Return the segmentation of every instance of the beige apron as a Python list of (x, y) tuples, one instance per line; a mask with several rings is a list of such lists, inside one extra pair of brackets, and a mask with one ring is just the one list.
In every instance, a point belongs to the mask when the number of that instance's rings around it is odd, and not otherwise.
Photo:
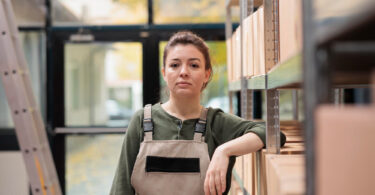
[(204, 141), (203, 135), (205, 131), (206, 121), (207, 109), (203, 109), (199, 120), (195, 127), (194, 140), (152, 140), (153, 128), (151, 117), (151, 105), (146, 105), (144, 109), (144, 117), (143, 126), (145, 134), (144, 139), (140, 146), (140, 149), (134, 167), (131, 178), (131, 182), (137, 194), (142, 195), (195, 195), (204, 194), (204, 187), (203, 187), (207, 169), (210, 161), (209, 158), (207, 145)]

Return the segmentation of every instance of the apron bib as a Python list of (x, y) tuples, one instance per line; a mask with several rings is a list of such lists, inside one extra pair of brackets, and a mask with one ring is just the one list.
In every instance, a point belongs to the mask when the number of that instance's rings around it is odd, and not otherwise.
[(153, 195), (157, 194), (170, 195), (197, 195), (204, 194), (204, 182), (209, 163), (210, 163), (207, 145), (204, 141), (203, 135), (205, 131), (207, 109), (204, 108), (201, 113), (201, 116), (195, 127), (193, 140), (153, 140), (152, 136), (153, 132), (153, 126), (151, 118), (151, 105), (146, 105), (144, 109), (144, 119), (143, 124), (145, 136), (140, 148), (133, 170), (131, 178), (131, 183), (138, 195)]

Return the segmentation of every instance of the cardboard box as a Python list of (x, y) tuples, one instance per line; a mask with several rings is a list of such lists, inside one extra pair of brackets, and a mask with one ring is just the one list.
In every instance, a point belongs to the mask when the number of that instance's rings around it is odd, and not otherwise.
[(242, 55), (243, 63), (243, 76), (246, 77), (250, 77), (253, 75), (250, 75), (250, 69), (252, 62), (253, 61), (249, 61), (249, 55), (252, 56), (252, 53), (250, 53), (251, 47), (251, 34), (250, 34), (252, 29), (250, 27), (250, 22), (252, 18), (251, 15), (244, 19), (244, 20), (242, 24), (243, 25), (242, 28), (244, 33), (243, 36), (243, 57)]
[(305, 169), (304, 167), (305, 163), (304, 159), (305, 159), (304, 155), (284, 155), (266, 154), (265, 159), (266, 159), (267, 185), (267, 191), (268, 195), (300, 195), (305, 194)]
[(254, 176), (255, 172), (254, 171), (255, 169), (253, 161), (255, 157), (255, 153), (251, 153), (243, 156), (244, 160), (244, 178), (243, 183), (244, 181), (244, 187), (247, 191), (247, 192), (251, 194), (255, 194), (254, 182), (255, 174)]
[(371, 106), (364, 107), (354, 106), (337, 107), (329, 105), (323, 105), (316, 110), (316, 128), (315, 133), (316, 153), (316, 192), (320, 195), (327, 195), (338, 194), (342, 195), (357, 194), (375, 194), (374, 182), (375, 168), (375, 125), (374, 121), (375, 117), (375, 107)]
[(264, 23), (264, 11), (263, 7), (259, 7), (257, 11), (258, 13), (258, 32), (259, 38), (258, 42), (259, 48), (259, 70), (260, 68), (259, 74), (262, 75), (266, 74), (265, 57), (265, 42)]
[(279, 35), (280, 41), (280, 62), (283, 62), (302, 50), (302, 32), (303, 34), (302, 27), (302, 0), (279, 0), (279, 27), (280, 31)]
[(260, 70), (260, 48), (259, 41), (260, 37), (258, 28), (259, 24), (259, 12), (257, 11), (253, 13), (253, 52), (254, 56), (253, 54), (254, 75), (260, 75), (261, 71)]
[(234, 32), (232, 36), (232, 41), (233, 55), (233, 81), (237, 81), (240, 80), (241, 76), (241, 37), (241, 27), (239, 26)]
[(233, 63), (232, 59), (233, 61), (232, 46), (232, 41), (231, 39), (227, 39), (226, 42), (227, 61), (227, 67), (228, 77), (228, 81), (231, 82), (233, 81)]

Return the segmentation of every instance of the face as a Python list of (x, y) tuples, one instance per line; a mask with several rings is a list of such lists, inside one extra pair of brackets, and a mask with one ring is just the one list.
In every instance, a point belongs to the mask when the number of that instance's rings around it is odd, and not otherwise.
[(210, 70), (205, 70), (205, 62), (203, 54), (194, 46), (189, 44), (187, 45), (183, 45), (179, 44), (169, 49), (165, 62), (165, 66), (162, 70), (163, 76), (172, 95), (181, 96), (179, 95), (188, 96), (200, 96), (204, 83), (208, 82), (210, 74)]

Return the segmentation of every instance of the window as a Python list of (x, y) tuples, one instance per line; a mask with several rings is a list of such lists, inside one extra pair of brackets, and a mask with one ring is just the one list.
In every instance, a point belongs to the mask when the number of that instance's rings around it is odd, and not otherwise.
[[(42, 115), (45, 120), (45, 77), (45, 37), (44, 33), (38, 32), (20, 32), (19, 37), (28, 66), (30, 74), (31, 80), (31, 85), (33, 90), (34, 96), (38, 105)], [(7, 102), (3, 84), (0, 79), (0, 128), (13, 128), (14, 126), (12, 118), (10, 112), (8, 102)]]
[(93, 1), (89, 0), (54, 0), (53, 3), (53, 24), (61, 26), (62, 25), (78, 26), (81, 25), (113, 25), (136, 24), (143, 24), (147, 23), (148, 14), (147, 13), (147, 0), (97, 0)]
[(66, 137), (66, 172), (65, 176), (66, 180), (66, 189), (67, 195), (96, 194), (108, 194), (111, 187), (118, 161), (124, 136), (122, 135), (72, 135)]
[[(157, 24), (196, 23), (221, 23), (225, 22), (226, 14), (225, 4), (225, 0), (189, 0), (191, 1), (177, 0), (173, 1), (167, 0), (153, 0), (154, 22)], [(238, 23), (239, 19), (239, 6), (232, 8), (232, 20)]]
[(134, 112), (142, 107), (142, 44), (135, 42), (117, 42), (113, 43), (67, 43), (65, 46), (65, 126), (99, 126), (122, 127), (127, 126), (131, 117)]

